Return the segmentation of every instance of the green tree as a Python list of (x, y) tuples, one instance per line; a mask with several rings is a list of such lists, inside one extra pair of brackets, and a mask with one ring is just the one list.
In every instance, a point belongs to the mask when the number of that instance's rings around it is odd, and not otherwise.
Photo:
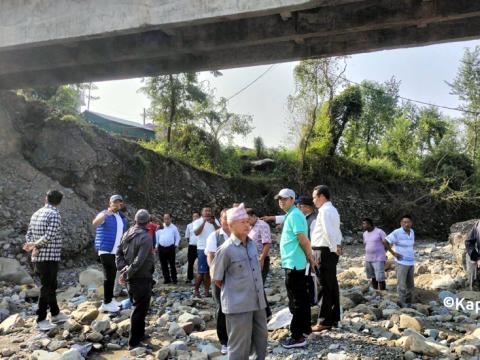
[(329, 103), (329, 114), (328, 112), (330, 140), (328, 150), (328, 155), (332, 156), (335, 154), (345, 128), (348, 123), (356, 122), (360, 117), (362, 113), (362, 99), (360, 87), (355, 85), (347, 87), (342, 93), (335, 97)]
[(259, 159), (264, 157), (266, 152), (266, 148), (262, 137), (255, 137), (254, 140), (254, 146), (256, 154), (256, 157)]
[(86, 99), (86, 106), (87, 110), (89, 110), (91, 101), (95, 101), (99, 99), (100, 99), (100, 97), (93, 94), (94, 91), (98, 90), (98, 86), (95, 83), (92, 82), (84, 84), (83, 93), (84, 91), (84, 96)]
[(151, 101), (150, 107), (148, 110), (148, 116), (161, 128), (166, 130), (166, 137), (167, 147), (172, 141), (172, 133), (175, 129), (192, 121), (193, 117), (192, 109), (195, 103), (205, 101), (206, 95), (198, 82), (197, 73), (181, 73), (177, 74), (162, 75), (144, 79), (145, 85), (139, 90), (148, 96)]
[(384, 83), (380, 83), (372, 81), (362, 81), (361, 85), (362, 105), (362, 113), (359, 119), (355, 122), (350, 123), (345, 130), (341, 151), (344, 155), (349, 157), (370, 159), (373, 156), (379, 156), (379, 146), (382, 138), (385, 132), (391, 125), (395, 117), (398, 110), (397, 103), (400, 83), (394, 78)]
[(330, 106), (336, 93), (341, 89), (345, 82), (345, 80), (343, 76), (346, 70), (346, 58), (342, 57), (329, 58), (306, 60), (302, 61), (294, 68), (295, 94), (288, 97), (288, 105), (292, 118), (292, 135), (295, 135), (298, 143), (300, 158), (300, 165), (299, 170), (301, 177), (305, 166), (306, 155), (316, 127), (318, 120), (321, 116), (321, 111), (325, 103), (328, 104), (327, 114), (331, 114)]
[(84, 84), (70, 84), (72, 85), (50, 86), (33, 88), (20, 90), (17, 92), (25, 97), (27, 101), (40, 101), (45, 103), (59, 113), (66, 115), (78, 115), (80, 112), (80, 108), (82, 104), (82, 92), (85, 86)]
[(466, 132), (467, 136), (466, 140), (469, 152), (475, 163), (478, 159), (478, 152), (480, 137), (480, 49), (480, 45), (472, 49), (466, 48), (465, 52), (456, 76), (452, 83), (447, 83), (451, 88), (451, 94), (457, 95), (462, 103), (461, 108), (465, 110), (463, 120), (466, 127)]
[(227, 107), (227, 101), (224, 97), (217, 100), (211, 92), (206, 98), (206, 100), (201, 102), (197, 102), (194, 111), (195, 117), (206, 131), (210, 133), (217, 145), (217, 150), (215, 153), (215, 159), (218, 159), (221, 148), (222, 141), (225, 141), (231, 145), (235, 136), (239, 135), (244, 136), (248, 135), (253, 129), (252, 123), (253, 121), (252, 117), (249, 115), (238, 114), (230, 112)]
[(430, 154), (439, 146), (442, 140), (449, 130), (450, 126), (449, 122), (440, 112), (436, 107), (424, 107), (419, 110), (416, 131), (416, 138), (418, 146), (419, 155)]

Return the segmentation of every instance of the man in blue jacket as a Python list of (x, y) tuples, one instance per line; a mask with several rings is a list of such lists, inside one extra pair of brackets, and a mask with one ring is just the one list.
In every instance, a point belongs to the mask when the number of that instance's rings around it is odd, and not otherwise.
[(104, 277), (104, 300), (99, 309), (100, 312), (115, 312), (119, 311), (119, 305), (113, 297), (116, 273), (115, 255), (124, 233), (127, 229), (127, 221), (121, 210), (124, 205), (122, 196), (118, 195), (112, 195), (110, 199), (108, 208), (99, 213), (93, 221), (93, 224), (96, 228), (95, 248), (99, 256), (103, 267)]

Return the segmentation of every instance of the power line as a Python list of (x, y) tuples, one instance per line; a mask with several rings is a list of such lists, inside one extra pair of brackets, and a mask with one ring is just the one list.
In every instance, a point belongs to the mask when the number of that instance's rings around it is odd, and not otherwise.
[[(464, 109), (460, 108), (457, 107), (457, 108), (431, 103), (419, 100), (417, 100), (405, 97), (399, 95), (398, 98), (411, 102), (417, 103), (429, 106), (445, 109), (462, 112), (464, 113), (468, 113), (472, 114), (476, 116), (480, 114), (477, 112)], [(384, 92), (386, 91), (370, 87), (364, 84), (353, 81), (343, 76), (339, 77), (350, 83), (367, 88), (371, 90), (380, 92)]]
[(257, 81), (269, 72), (275, 65), (276, 64), (272, 64), (271, 66), (256, 78), (248, 84), (235, 93), (226, 100), (227, 102), (247, 89)]

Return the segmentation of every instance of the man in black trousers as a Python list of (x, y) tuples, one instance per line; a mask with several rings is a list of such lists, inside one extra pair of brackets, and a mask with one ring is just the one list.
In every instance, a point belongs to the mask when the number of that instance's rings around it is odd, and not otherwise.
[[(41, 331), (48, 331), (56, 327), (56, 324), (67, 321), (70, 317), (61, 313), (57, 303), (56, 295), (57, 283), (57, 274), (61, 257), (63, 234), (62, 236), (61, 218), (58, 208), (63, 198), (63, 194), (56, 190), (49, 190), (46, 196), (45, 205), (32, 215), (26, 236), (26, 242), (23, 247), (24, 251), (32, 252), (32, 262), (34, 265), (35, 273), (39, 276), (41, 283), (37, 314), (37, 328)], [(47, 319), (47, 311), (50, 310), (50, 320)]]
[(311, 244), (315, 261), (320, 273), (320, 282), (322, 289), (322, 296), (321, 305), (318, 323), (312, 327), (312, 332), (319, 332), (337, 326), (340, 319), (340, 310), (339, 287), (336, 275), (336, 267), (340, 256), (342, 252), (341, 244), (342, 236), (340, 229), (340, 218), (337, 210), (330, 201), (330, 191), (328, 187), (324, 185), (320, 185), (314, 188), (312, 196), (314, 204), (318, 209), (317, 219), (311, 237)]
[(152, 274), (151, 270), (154, 263), (154, 257), (152, 251), (152, 240), (146, 228), (147, 223), (149, 222), (150, 216), (147, 210), (141, 209), (136, 213), (135, 218), (136, 224), (125, 233), (116, 254), (116, 261), (117, 269), (121, 272), (120, 281), (127, 284), (129, 295), (134, 307), (131, 317), (130, 333), (129, 340), (129, 349), (140, 347), (147, 347), (142, 342), (145, 337), (145, 318), (149, 308), (151, 295), (152, 281)]
[(176, 249), (179, 245), (181, 237), (177, 228), (172, 222), (172, 215), (167, 212), (164, 216), (164, 224), (163, 228), (156, 231), (156, 246), (158, 251), (162, 272), (164, 279), (164, 283), (168, 284), (172, 282), (175, 284), (177, 283), (176, 258)]

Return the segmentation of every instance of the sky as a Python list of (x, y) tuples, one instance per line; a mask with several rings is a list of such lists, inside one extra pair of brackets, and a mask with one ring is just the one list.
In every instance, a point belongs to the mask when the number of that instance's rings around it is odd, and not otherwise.
[[(479, 40), (432, 45), (421, 47), (380, 51), (350, 56), (347, 62), (346, 77), (353, 81), (373, 80), (379, 82), (384, 82), (393, 76), (400, 81), (400, 96), (451, 107), (457, 107), (461, 105), (455, 95), (450, 95), (450, 89), (446, 82), (454, 79), (465, 48), (480, 45)], [(287, 97), (295, 92), (293, 70), (297, 62), (290, 62), (275, 65), (267, 73), (247, 89), (231, 99), (228, 105), (230, 111), (253, 116), (254, 131), (246, 138), (240, 137), (235, 140), (236, 145), (253, 147), (253, 138), (261, 135), (267, 147), (292, 146), (288, 136), (288, 120)], [(93, 94), (101, 98), (90, 103), (90, 110), (142, 123), (143, 108), (149, 108), (149, 99), (137, 91), (142, 85), (142, 79), (131, 79), (127, 80), (97, 82), (98, 90)], [(269, 65), (221, 70), (223, 76), (215, 78), (208, 72), (200, 74), (199, 79), (210, 83), (217, 95), (228, 98), (240, 90), (267, 70)], [(455, 111), (441, 110), (446, 114), (453, 117), (457, 117), (461, 114)]]

